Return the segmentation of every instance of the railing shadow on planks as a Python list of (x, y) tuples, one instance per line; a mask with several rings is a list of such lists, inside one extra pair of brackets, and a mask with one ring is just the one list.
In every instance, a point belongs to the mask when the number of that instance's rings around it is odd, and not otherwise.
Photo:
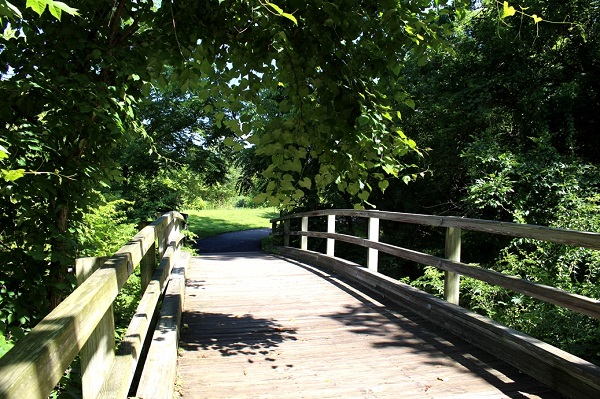
[[(83, 258), (76, 261), (77, 288), (7, 353), (0, 360), (0, 398), (47, 398), (77, 355), (81, 357), (83, 398), (126, 398), (134, 380), (134, 374), (143, 366), (135, 396), (172, 398), (175, 380), (178, 337), (185, 283), (185, 272), (190, 255), (179, 251), (183, 241), (184, 217), (176, 212), (168, 212), (144, 228), (110, 258)], [(115, 331), (112, 305), (119, 291), (138, 264), (140, 268), (143, 296), (117, 352), (115, 352)], [(145, 359), (144, 365), (137, 363), (143, 355)], [(159, 314), (157, 306), (162, 303)]]
[[(379, 211), (361, 211), (336, 209), (292, 214), (271, 220), (273, 232), (284, 236), (284, 247), (278, 247), (281, 255), (330, 269), (412, 310), (469, 342), (489, 352), (569, 398), (585, 398), (600, 397), (600, 367), (548, 344), (459, 306), (460, 275), (464, 275), (596, 318), (600, 320), (600, 301), (512, 276), (460, 262), (461, 242), (461, 229), (516, 237), (527, 238), (600, 250), (600, 233), (550, 228), (542, 226), (453, 217), (447, 217)], [(445, 258), (438, 257), (389, 244), (379, 242), (379, 220), (446, 228)], [(444, 292), (446, 301), (379, 273), (378, 269), (378, 251), (425, 265), (432, 266), (445, 271)], [(336, 233), (336, 217), (368, 218), (368, 239)], [(367, 268), (335, 256), (335, 241), (341, 241), (367, 248)], [(326, 254), (308, 250), (308, 237), (326, 239)], [(308, 230), (308, 218), (327, 218), (327, 232)], [(301, 218), (300, 231), (290, 231), (290, 220)], [(290, 236), (300, 236), (300, 248), (290, 247)], [(277, 227), (278, 223), (283, 224), (283, 229)]]

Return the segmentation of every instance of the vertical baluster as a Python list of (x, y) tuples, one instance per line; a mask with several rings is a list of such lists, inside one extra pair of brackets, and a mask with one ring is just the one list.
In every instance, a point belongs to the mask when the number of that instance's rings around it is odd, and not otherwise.
[[(445, 248), (446, 258), (453, 261), (460, 261), (461, 253), (461, 228), (448, 227), (446, 233), (446, 243)], [(444, 288), (444, 296), (447, 301), (459, 305), (460, 275), (453, 272), (445, 271)]]
[[(379, 242), (379, 218), (369, 218), (368, 229), (368, 238), (370, 241)], [(374, 271), (378, 271), (378, 250), (372, 248), (368, 248), (368, 252), (367, 265), (368, 268)]]
[[(333, 257), (335, 252), (335, 239), (331, 238), (327, 238), (327, 245), (326, 254), (329, 256)], [(335, 233), (335, 215), (328, 215), (327, 218), (327, 232), (330, 233)]]
[[(140, 262), (140, 268), (141, 288), (143, 293), (148, 285), (156, 269), (156, 244), (153, 244), (148, 250), (142, 258)], [(140, 222), (138, 225), (138, 229), (141, 230), (149, 224), (149, 222)]]
[[(303, 232), (307, 232), (308, 230), (308, 217), (302, 217), (301, 226), (301, 231)], [(308, 244), (308, 237), (303, 235), (302, 237), (301, 235), (301, 249), (306, 251), (308, 247), (307, 242)]]

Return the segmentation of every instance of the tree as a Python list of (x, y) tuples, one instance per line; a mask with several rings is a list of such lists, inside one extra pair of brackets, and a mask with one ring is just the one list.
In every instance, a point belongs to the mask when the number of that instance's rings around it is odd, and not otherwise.
[[(293, 111), (292, 118), (275, 118), (263, 124), (247, 116), (231, 121), (223, 111), (213, 114), (216, 128), (225, 126), (242, 138), (260, 145), (262, 153), (272, 161), (263, 175), (275, 182), (267, 194), (277, 203), (290, 206), (306, 192), (333, 184), (366, 202), (370, 189), (367, 178), (385, 181), (385, 175), (402, 175), (402, 156), (416, 149), (415, 143), (398, 131), (398, 117), (381, 85), (392, 82), (407, 54), (412, 53), (424, 62), (432, 48), (440, 48), (451, 15), (461, 13), (463, 2), (450, 6), (444, 1), (392, 1), (365, 2), (289, 1), (282, 10), (273, 3), (248, 1), (163, 2), (150, 0), (105, 2), (87, 0), (76, 3), (78, 16), (65, 16), (57, 11), (76, 12), (53, 0), (26, 3), (34, 6), (13, 8), (4, 0), (0, 4), (4, 36), (0, 40), (0, 122), (7, 133), (0, 140), (0, 152), (4, 181), (0, 191), (0, 235), (2, 240), (0, 286), (17, 297), (2, 294), (2, 308), (19, 300), (23, 307), (2, 315), (0, 329), (29, 325), (60, 301), (70, 286), (67, 271), (80, 247), (81, 223), (87, 211), (102, 201), (97, 190), (123, 178), (113, 150), (137, 138), (147, 137), (140, 111), (140, 102), (151, 94), (152, 85), (164, 89), (170, 82), (197, 93), (198, 100), (216, 99), (212, 109), (237, 113), (253, 101), (259, 114), (264, 111), (257, 95), (262, 87), (283, 91), (279, 109)], [(319, 173), (305, 177), (302, 165), (309, 165)], [(397, 100), (410, 101), (398, 86)]]

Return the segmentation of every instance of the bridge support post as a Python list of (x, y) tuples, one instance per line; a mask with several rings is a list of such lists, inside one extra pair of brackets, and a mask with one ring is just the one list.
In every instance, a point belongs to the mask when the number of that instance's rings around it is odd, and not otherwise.
[[(303, 232), (307, 232), (308, 230), (308, 217), (302, 217), (301, 227), (301, 231)], [(308, 237), (303, 235), (302, 237), (301, 235), (301, 249), (303, 250), (307, 250), (308, 248)]]
[[(142, 258), (140, 265), (140, 271), (141, 285), (142, 293), (146, 289), (156, 269), (156, 244), (153, 244)], [(140, 222), (138, 225), (138, 230), (141, 230), (145, 227), (151, 223), (149, 222)]]
[[(327, 242), (326, 253), (329, 256), (334, 257), (335, 249), (335, 239), (331, 238), (327, 238)], [(335, 215), (328, 215), (327, 218), (327, 232), (330, 233), (335, 233)]]
[[(379, 242), (379, 218), (369, 218), (368, 237), (369, 241)], [(378, 269), (378, 250), (372, 248), (368, 248), (367, 266), (370, 270), (377, 271)]]
[[(461, 228), (448, 227), (446, 233), (445, 254), (447, 259), (454, 261), (460, 261), (461, 253)], [(449, 302), (458, 305), (459, 303), (460, 281), (460, 275), (454, 272), (444, 271), (444, 298)]]
[[(106, 312), (80, 351), (80, 355), (82, 371), (82, 398), (86, 399), (91, 398), (95, 398), (102, 386), (102, 384), (109, 374), (111, 365), (114, 358), (115, 338), (115, 332), (113, 306), (111, 305)], [(99, 257), (97, 258), (77, 258), (75, 264), (77, 284), (79, 287), (96, 270), (102, 266), (108, 258), (106, 257)]]

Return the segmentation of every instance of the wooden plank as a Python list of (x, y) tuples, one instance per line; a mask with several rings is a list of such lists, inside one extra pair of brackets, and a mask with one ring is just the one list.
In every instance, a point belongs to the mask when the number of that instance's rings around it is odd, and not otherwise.
[[(111, 305), (81, 350), (80, 355), (82, 374), (82, 396), (84, 399), (89, 398), (95, 398), (99, 391), (105, 378), (107, 377), (110, 371), (110, 366), (114, 358), (115, 336), (114, 315), (113, 308)], [(76, 259), (75, 265), (77, 285), (81, 285), (86, 279), (105, 263), (108, 257), (89, 257)]]
[(182, 331), (178, 371), (182, 380), (183, 396), (188, 399), (211, 398), (418, 398), (559, 398), (536, 381), (484, 352), (447, 333), (419, 316), (353, 284), (337, 275), (300, 263), (290, 262), (270, 256), (255, 254), (228, 254), (206, 256), (192, 259), (188, 273), (184, 322), (190, 327)]
[(86, 257), (84, 258), (77, 258), (75, 261), (75, 274), (77, 286), (79, 286), (90, 276), (106, 262), (110, 257)]
[(172, 399), (173, 395), (176, 376), (177, 354), (179, 335), (184, 298), (185, 286), (185, 274), (190, 258), (188, 253), (182, 254), (174, 268), (170, 278), (161, 309), (159, 321), (154, 332), (137, 391), (136, 396), (145, 399)]
[(154, 242), (156, 228), (180, 218), (173, 212), (162, 217), (138, 233), (99, 269), (93, 274), (35, 327), (6, 354), (0, 360), (0, 398), (23, 398), (23, 392), (27, 392), (29, 397), (44, 399), (50, 393), (106, 313), (121, 288), (150, 245)]
[[(458, 228), (448, 227), (446, 232), (445, 253), (446, 258), (452, 261), (460, 262), (461, 252), (461, 230)], [(460, 285), (460, 274), (449, 271), (444, 271), (444, 297), (447, 301), (456, 305), (459, 305)]]
[[(379, 242), (379, 218), (369, 218), (368, 227), (368, 237), (369, 241), (374, 242)], [(378, 251), (373, 248), (368, 248), (367, 261), (367, 267), (374, 271), (378, 271)]]
[[(331, 238), (328, 238), (326, 242), (326, 254), (329, 256), (335, 256), (335, 240)], [(335, 215), (328, 215), (327, 218), (327, 232), (330, 233), (335, 233), (335, 227), (336, 219)]]
[(355, 217), (374, 217), (385, 220), (439, 227), (454, 227), (469, 230), (516, 237), (529, 238), (600, 250), (600, 233), (579, 231), (566, 229), (552, 228), (542, 226), (522, 224), (447, 216), (440, 216), (381, 211), (361, 211), (346, 209), (325, 210), (306, 212), (283, 216), (272, 220), (273, 221), (287, 220), (300, 217), (313, 217), (331, 215)]
[(110, 377), (105, 379), (97, 397), (109, 399), (126, 397), (130, 388), (140, 356), (160, 298), (167, 286), (167, 280), (172, 270), (175, 257), (175, 250), (174, 246), (169, 246), (151, 280), (146, 288), (130, 324), (121, 343), (110, 370)]
[(407, 306), (412, 310), (460, 337), (484, 349), (570, 398), (585, 398), (598, 397), (600, 393), (600, 367), (595, 365), (527, 335), (509, 328), (468, 310), (452, 304), (405, 284), (347, 261), (341, 259), (328, 257), (311, 251), (302, 251), (289, 247), (280, 249), (284, 255), (329, 268), (349, 278), (373, 289), (391, 299)]
[[(308, 217), (303, 217), (301, 220), (301, 231), (305, 232), (308, 231)], [(301, 240), (300, 245), (301, 249), (308, 249), (308, 243), (307, 236), (301, 236)]]
[[(373, 247), (383, 252), (422, 264), (433, 266), (442, 270), (448, 271), (475, 278), (479, 280), (524, 294), (574, 311), (600, 320), (600, 300), (595, 299), (575, 294), (553, 287), (537, 283), (476, 266), (461, 263), (384, 243), (371, 242), (367, 239), (345, 235), (320, 232), (304, 232), (312, 236), (323, 238), (333, 237), (337, 240), (346, 242), (365, 247)], [(291, 232), (292, 235), (300, 232)]]

